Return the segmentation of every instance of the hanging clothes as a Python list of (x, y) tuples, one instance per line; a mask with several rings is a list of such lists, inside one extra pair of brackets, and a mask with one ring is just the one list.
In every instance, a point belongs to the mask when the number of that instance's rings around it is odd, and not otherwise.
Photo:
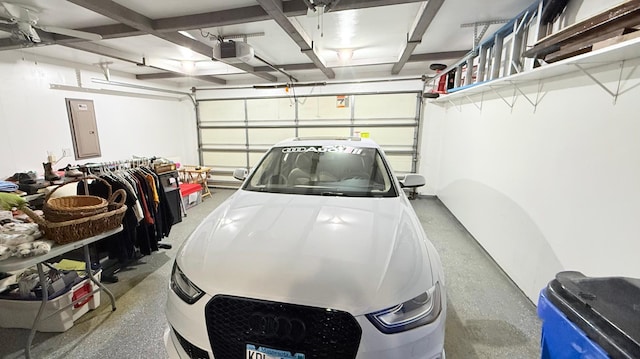
[[(135, 259), (140, 255), (149, 255), (154, 251), (158, 251), (158, 242), (163, 238), (169, 235), (174, 218), (171, 212), (159, 180), (156, 174), (149, 168), (143, 166), (134, 168), (102, 171), (96, 175), (110, 184), (113, 190), (124, 189), (127, 194), (126, 204), (128, 208), (123, 220), (123, 231), (104, 240), (109, 241), (108, 248), (109, 257), (124, 262)], [(99, 181), (94, 181), (88, 185), (89, 193), (106, 199), (108, 195), (108, 187)], [(78, 194), (84, 194), (84, 183), (80, 182), (78, 186)]]
[[(118, 261), (123, 262), (127, 261), (135, 257), (135, 242), (138, 220), (135, 211), (135, 207), (137, 200), (136, 193), (131, 191), (129, 187), (109, 176), (102, 175), (99, 177), (103, 179), (111, 185), (113, 192), (121, 188), (126, 192), (127, 196), (125, 203), (128, 207), (123, 218), (123, 231), (115, 234), (102, 241), (106, 245), (110, 258), (118, 259)], [(94, 181), (88, 184), (89, 194), (108, 199), (109, 193), (108, 187), (103, 183), (99, 181)], [(84, 180), (78, 183), (78, 194), (85, 194)]]
[(157, 174), (147, 167), (141, 167), (140, 169), (153, 178), (155, 190), (157, 194), (158, 200), (156, 220), (156, 234), (159, 240), (168, 236), (169, 236), (171, 228), (175, 220), (174, 216), (171, 210), (169, 202), (160, 180)]

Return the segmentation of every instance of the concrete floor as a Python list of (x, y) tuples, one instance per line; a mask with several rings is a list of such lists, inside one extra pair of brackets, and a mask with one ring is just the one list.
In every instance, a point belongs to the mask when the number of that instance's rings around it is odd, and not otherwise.
[[(445, 272), (448, 296), (448, 311), (445, 346), (448, 359), (503, 358), (539, 358), (540, 323), (536, 316), (535, 307), (518, 289), (443, 205), (438, 199), (422, 198), (412, 202), (426, 232), (440, 253)], [(189, 210), (183, 222), (173, 227), (168, 242), (174, 247), (143, 258), (142, 262), (118, 273), (119, 283), (107, 284), (117, 297), (117, 310), (112, 313), (108, 298), (103, 294), (101, 306), (77, 320), (72, 328), (63, 333), (37, 333), (32, 348), (32, 355), (36, 358), (66, 359), (71, 358), (167, 358), (162, 338), (166, 325), (164, 308), (173, 261), (179, 245), (205, 216), (231, 194), (231, 190), (214, 190), (212, 198)], [(0, 358), (23, 358), (28, 329), (0, 329)]]

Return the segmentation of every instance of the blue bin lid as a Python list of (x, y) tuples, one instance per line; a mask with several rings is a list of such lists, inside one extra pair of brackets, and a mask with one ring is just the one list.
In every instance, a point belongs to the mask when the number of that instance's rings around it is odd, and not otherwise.
[(547, 298), (593, 340), (608, 352), (611, 358), (640, 358), (640, 279), (620, 277), (586, 277), (581, 272), (568, 271), (558, 273), (555, 280), (551, 281), (547, 287)]

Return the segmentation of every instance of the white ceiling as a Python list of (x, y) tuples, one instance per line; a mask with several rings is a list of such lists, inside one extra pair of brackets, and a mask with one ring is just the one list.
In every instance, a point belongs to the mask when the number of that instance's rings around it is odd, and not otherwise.
[[(261, 33), (265, 35), (248, 37), (247, 42), (259, 57), (278, 68), (284, 67), (286, 72), (301, 82), (358, 80), (370, 78), (399, 78), (416, 77), (433, 72), (428, 69), (430, 63), (438, 62), (450, 64), (460, 57), (418, 62), (409, 60), (397, 75), (392, 75), (392, 66), (399, 60), (414, 25), (424, 6), (423, 2), (394, 0), (337, 0), (336, 10), (320, 16), (313, 14), (287, 17), (289, 21), (306, 33), (322, 62), (335, 73), (335, 79), (313, 66), (313, 62), (274, 20), (264, 13), (264, 20), (222, 26), (185, 29), (195, 40), (212, 48), (216, 42), (211, 36)], [(111, 69), (136, 75), (166, 73), (163, 68), (193, 76), (208, 75), (226, 81), (226, 85), (280, 83), (291, 81), (286, 75), (274, 70), (269, 70), (270, 79), (266, 79), (192, 51), (153, 34), (111, 38), (106, 34), (105, 39), (91, 43), (100, 47), (99, 54), (68, 47), (64, 44), (42, 45), (26, 49), (30, 54), (90, 65), (109, 60)], [(500, 19), (510, 19), (531, 4), (534, 0), (445, 0), (412, 54), (416, 55), (454, 51), (469, 51), (473, 45), (474, 28), (461, 28), (460, 24)], [(82, 7), (92, 3), (111, 4), (112, 0), (10, 0), (38, 12), (38, 24), (84, 30), (103, 31), (97, 26), (117, 24), (121, 22)], [(192, 0), (177, 2), (170, 0), (115, 0), (116, 5), (123, 6), (149, 19), (154, 20), (242, 8), (263, 11), (257, 0)], [(225, 86), (189, 77), (147, 80), (174, 84), (183, 87)], [(20, 49), (20, 43), (10, 37), (11, 25), (4, 25), (4, 31), (0, 31), (0, 51)], [(349, 61), (341, 61), (336, 54), (338, 49), (352, 49), (353, 55)], [(358, 8), (372, 3), (379, 6), (340, 11), (340, 6), (352, 5)], [(253, 58), (248, 64), (252, 67), (265, 67), (265, 63)], [(182, 60), (192, 60), (195, 68), (191, 70), (182, 65)], [(288, 0), (284, 6), (299, 3), (304, 9), (304, 0)], [(305, 65), (305, 69), (290, 69), (283, 65)], [(502, 25), (492, 25), (486, 34), (490, 34)], [(138, 66), (143, 60), (156, 67)], [(86, 46), (87, 42), (75, 44)]]

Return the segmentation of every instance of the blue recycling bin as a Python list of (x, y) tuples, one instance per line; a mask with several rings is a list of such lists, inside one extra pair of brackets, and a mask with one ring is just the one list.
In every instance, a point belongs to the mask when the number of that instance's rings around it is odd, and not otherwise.
[(538, 314), (542, 321), (541, 359), (573, 359), (640, 358), (640, 280), (620, 277), (596, 278), (587, 277), (578, 272), (560, 272), (540, 294), (538, 304)]

